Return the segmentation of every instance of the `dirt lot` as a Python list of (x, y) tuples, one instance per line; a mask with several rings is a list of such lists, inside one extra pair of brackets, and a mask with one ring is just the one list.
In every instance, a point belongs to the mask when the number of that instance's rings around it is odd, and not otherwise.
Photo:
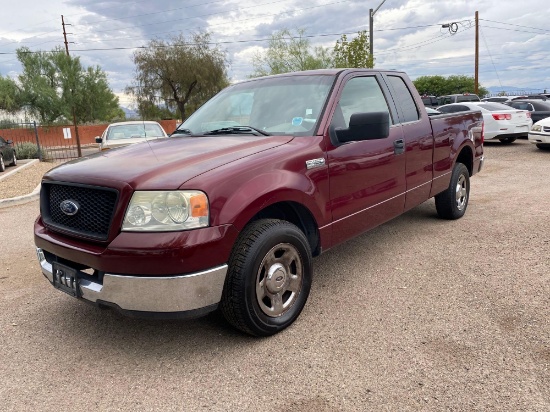
[(550, 152), (542, 152), (523, 140), (510, 145), (486, 144), (486, 169), (472, 179), (471, 199), (465, 218), (453, 222), (438, 220), (431, 200), (396, 219), (315, 259), (315, 277), (309, 301), (299, 320), (283, 333), (268, 339), (253, 339), (232, 330), (216, 315), (193, 321), (143, 321), (124, 318), (77, 301), (53, 289), (39, 271), (33, 249), (32, 222), (38, 211), (38, 201), (0, 210), (0, 226), (3, 237), (0, 261), (0, 411), (48, 410), (273, 411), (392, 411), (445, 410), (550, 411), (550, 210)]

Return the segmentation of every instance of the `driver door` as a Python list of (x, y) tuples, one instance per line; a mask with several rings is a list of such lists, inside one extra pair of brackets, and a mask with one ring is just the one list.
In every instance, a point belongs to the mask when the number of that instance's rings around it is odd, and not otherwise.
[(404, 209), (405, 199), (405, 153), (403, 132), (389, 93), (380, 75), (375, 74), (366, 76), (358, 76), (349, 78), (342, 89), (332, 116), (331, 126), (348, 128), (351, 114), (356, 113), (387, 111), (390, 117), (390, 127), (389, 136), (382, 139), (357, 141), (341, 144), (327, 138), (327, 158), (329, 166), (330, 188), (330, 206), (332, 214), (332, 240), (335, 245), (378, 225), (402, 213)]

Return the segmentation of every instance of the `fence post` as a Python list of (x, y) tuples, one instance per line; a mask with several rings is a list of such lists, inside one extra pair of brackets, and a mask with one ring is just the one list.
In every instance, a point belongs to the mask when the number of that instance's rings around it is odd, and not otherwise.
[(36, 121), (33, 121), (34, 128), (36, 141), (38, 150), (39, 160), (40, 162), (44, 161), (42, 159), (42, 154), (40, 145), (39, 140), (37, 129)]

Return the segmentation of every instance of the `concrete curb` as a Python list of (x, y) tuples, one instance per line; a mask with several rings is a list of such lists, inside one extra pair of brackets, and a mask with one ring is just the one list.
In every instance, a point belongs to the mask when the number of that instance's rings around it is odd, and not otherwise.
[[(39, 197), (40, 189), (40, 185), (38, 185), (30, 194), (19, 196), (12, 198), (4, 199), (0, 199), (0, 209), (3, 208), (22, 204), (27, 203)], [(38, 159), (34, 159), (19, 166), (17, 169), (2, 173), (2, 176), (0, 176), (0, 181), (19, 172), (32, 165), (40, 161)]]
[(30, 194), (19, 196), (13, 198), (3, 199), (0, 200), (0, 209), (8, 207), (13, 206), (24, 204), (39, 198), (40, 191), (41, 185), (39, 184)]
[[(10, 171), (6, 171), (1, 174), (0, 177), (0, 181), (1, 181), (8, 177), (17, 173), (34, 164), (40, 161), (37, 159), (32, 159), (31, 161), (27, 162), (26, 162), (15, 169)], [(18, 162), (20, 162), (21, 163), (20, 159)]]

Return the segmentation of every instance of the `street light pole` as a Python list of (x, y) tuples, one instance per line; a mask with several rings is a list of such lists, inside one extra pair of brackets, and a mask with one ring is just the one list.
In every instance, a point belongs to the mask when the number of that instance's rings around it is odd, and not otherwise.
[(373, 22), (375, 13), (376, 13), (385, 2), (387, 0), (383, 0), (380, 4), (375, 10), (371, 9), (369, 11), (369, 42), (370, 40), (369, 56), (373, 65), (374, 65), (373, 50)]

